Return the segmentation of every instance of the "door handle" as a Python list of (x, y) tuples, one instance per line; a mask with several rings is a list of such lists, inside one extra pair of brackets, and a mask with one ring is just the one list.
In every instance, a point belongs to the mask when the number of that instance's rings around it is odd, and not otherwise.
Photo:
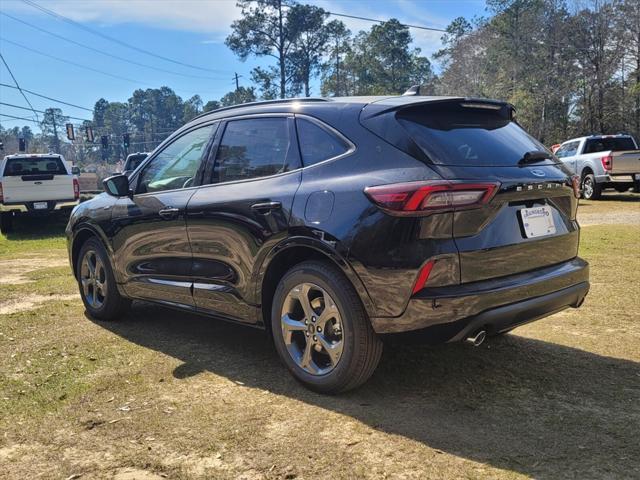
[(172, 219), (178, 216), (180, 210), (179, 208), (171, 207), (167, 207), (158, 211), (158, 214), (164, 219)]
[(268, 213), (271, 211), (282, 208), (281, 207), (281, 202), (270, 202), (258, 203), (251, 205), (252, 209), (264, 214)]

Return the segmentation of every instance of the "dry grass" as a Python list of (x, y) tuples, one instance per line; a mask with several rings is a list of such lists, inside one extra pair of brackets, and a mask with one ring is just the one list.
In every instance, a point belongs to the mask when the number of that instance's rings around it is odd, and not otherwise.
[[(79, 300), (53, 300), (0, 318), (0, 471), (8, 478), (65, 478), (76, 474), (86, 478), (152, 479), (167, 478), (542, 478), (638, 478), (640, 474), (640, 327), (638, 315), (640, 251), (640, 232), (636, 226), (610, 225), (583, 228), (581, 254), (592, 263), (592, 290), (584, 306), (529, 325), (475, 349), (463, 346), (387, 348), (378, 372), (363, 388), (339, 397), (327, 397), (308, 392), (289, 377), (266, 338), (257, 331), (139, 303), (122, 322), (100, 323), (86, 319)], [(20, 294), (67, 294), (76, 287), (64, 267), (44, 267), (26, 274), (32, 282), (11, 286), (11, 299)], [(48, 247), (37, 248), (30, 244), (30, 255), (48, 256)], [(2, 258), (26, 254), (15, 245)], [(639, 204), (625, 202), (626, 208), (637, 208)]]

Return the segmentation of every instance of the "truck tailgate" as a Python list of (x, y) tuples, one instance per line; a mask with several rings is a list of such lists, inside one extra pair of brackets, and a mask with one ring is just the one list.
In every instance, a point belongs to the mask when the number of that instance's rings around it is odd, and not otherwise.
[(640, 174), (640, 150), (632, 150), (628, 151), (612, 152), (611, 156), (613, 157), (611, 175), (627, 174)]
[(2, 179), (2, 184), (4, 196), (4, 202), (8, 204), (13, 203), (21, 203), (37, 201), (69, 200), (74, 198), (73, 176), (69, 175), (61, 175), (43, 174), (41, 175), (7, 176)]

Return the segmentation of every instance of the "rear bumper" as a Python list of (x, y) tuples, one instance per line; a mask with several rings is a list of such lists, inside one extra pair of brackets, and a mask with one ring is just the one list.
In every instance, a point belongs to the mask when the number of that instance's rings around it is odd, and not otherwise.
[(32, 214), (37, 215), (42, 214), (46, 214), (47, 212), (64, 210), (68, 209), (72, 209), (79, 204), (79, 200), (66, 200), (62, 201), (47, 201), (48, 205), (48, 209), (37, 210), (33, 208), (33, 202), (10, 204), (0, 204), (0, 212), (14, 212), (24, 214)]
[(636, 179), (640, 179), (640, 172), (635, 174), (625, 174), (613, 175), (607, 174), (603, 175), (599, 175), (595, 177), (596, 183), (625, 184), (633, 184)]
[(398, 317), (371, 318), (375, 332), (382, 334), (400, 334), (417, 337), (430, 343), (439, 343), (461, 340), (483, 328), (490, 335), (552, 314), (569, 307), (577, 307), (581, 304), (589, 289), (589, 264), (579, 257), (561, 264), (511, 276), (450, 287), (424, 289), (411, 299), (404, 313)]

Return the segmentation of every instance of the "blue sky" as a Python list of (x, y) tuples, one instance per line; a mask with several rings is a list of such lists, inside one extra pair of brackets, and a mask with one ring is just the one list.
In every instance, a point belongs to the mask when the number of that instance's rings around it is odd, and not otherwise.
[[(241, 74), (240, 85), (249, 85), (249, 73), (254, 66), (271, 64), (270, 58), (252, 59), (242, 62), (224, 46), (224, 39), (230, 32), (230, 24), (240, 13), (233, 0), (34, 0), (40, 5), (105, 34), (148, 51), (185, 63), (201, 67), (207, 71), (185, 67), (129, 49), (50, 16), (19, 0), (0, 0), (0, 50), (22, 88), (89, 108), (101, 97), (111, 101), (126, 101), (135, 88), (170, 86), (184, 99), (198, 93), (204, 100), (217, 99), (234, 88), (233, 73)], [(329, 11), (385, 20), (394, 17), (406, 23), (443, 28), (457, 16), (471, 17), (486, 14), (484, 0), (311, 0), (306, 3), (318, 5)], [(440, 33), (411, 29), (415, 44), (428, 56), (440, 48)], [(30, 95), (29, 99), (37, 111), (53, 106), (61, 107), (66, 115), (90, 119), (90, 112), (58, 104)], [(17, 90), (0, 86), (0, 101), (26, 107), (26, 102)], [(167, 71), (160, 71), (115, 59), (65, 41), (60, 37), (142, 64)], [(371, 22), (341, 18), (353, 32), (370, 28)], [(0, 105), (0, 113), (26, 117), (32, 116), (31, 112)], [(0, 83), (13, 85), (12, 79), (4, 66), (0, 64)], [(5, 128), (29, 123), (0, 116), (0, 121)], [(67, 64), (40, 54), (52, 56), (90, 68)], [(15, 18), (59, 36), (53, 36), (19, 22)], [(94, 70), (100, 70), (119, 78), (110, 77)]]

